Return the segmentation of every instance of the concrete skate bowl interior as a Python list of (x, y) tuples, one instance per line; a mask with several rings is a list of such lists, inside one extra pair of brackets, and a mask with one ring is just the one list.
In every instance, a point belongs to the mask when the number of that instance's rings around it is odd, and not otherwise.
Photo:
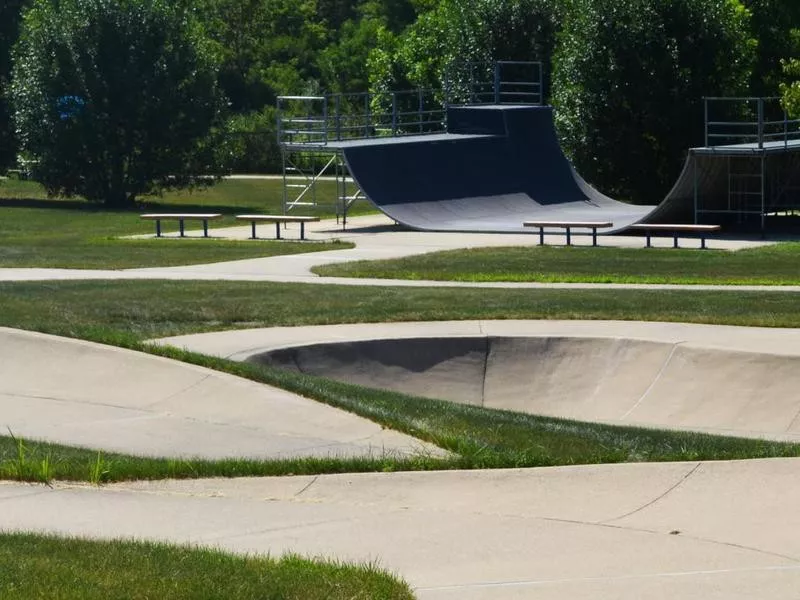
[(383, 388), (414, 395), (486, 407), (587, 421), (671, 429), (683, 429), (738, 436), (800, 441), (800, 357), (699, 347), (687, 344), (631, 339), (576, 337), (480, 337), (401, 338), (314, 344), (277, 349), (248, 357), (251, 361), (374, 388)]

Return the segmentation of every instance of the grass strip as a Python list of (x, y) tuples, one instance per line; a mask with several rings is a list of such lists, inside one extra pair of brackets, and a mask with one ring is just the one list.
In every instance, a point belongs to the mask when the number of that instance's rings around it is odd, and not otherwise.
[(552, 282), (750, 285), (800, 285), (800, 243), (783, 243), (775, 245), (732, 252), (716, 250), (618, 248), (606, 247), (597, 248), (537, 246), (469, 249), (438, 252), (405, 258), (379, 261), (363, 261), (321, 266), (314, 269), (315, 273), (326, 276), (481, 282)]
[(133, 341), (191, 333), (242, 328), (347, 323), (486, 319), (566, 319), (664, 321), (774, 327), (800, 327), (800, 303), (796, 293), (776, 292), (653, 290), (563, 290), (416, 288), (390, 288), (254, 282), (172, 281), (58, 281), (50, 282), (0, 282), (0, 325), (94, 340), (97, 333), (112, 334)]
[[(0, 201), (0, 267), (33, 267), (99, 269), (116, 269), (200, 264), (292, 254), (353, 248), (353, 243), (337, 242), (332, 243), (261, 240), (177, 239), (118, 239), (123, 236), (153, 232), (153, 223), (141, 221), (138, 212), (110, 212), (81, 202), (71, 208), (7, 207)], [(164, 223), (165, 227), (177, 230), (177, 222)], [(188, 229), (202, 229), (199, 223), (189, 223)], [(265, 227), (262, 234), (272, 235), (273, 230)], [(211, 236), (219, 222), (211, 222)], [(226, 225), (244, 225), (231, 219)]]
[(370, 564), (349, 566), (341, 563), (306, 560), (292, 554), (277, 560), (269, 557), (239, 556), (216, 550), (138, 541), (97, 541), (30, 534), (0, 533), (0, 587), (3, 599), (116, 600), (135, 598), (155, 598), (173, 600), (195, 600), (223, 598), (227, 600), (252, 600), (270, 598), (293, 600), (412, 600), (414, 595), (406, 583)]
[(409, 458), (389, 455), (373, 458), (337, 459), (333, 458), (274, 460), (204, 460), (145, 458), (25, 440), (11, 436), (0, 436), (0, 474), (1, 478), (33, 481), (74, 480), (101, 483), (124, 480), (293, 475), (424, 470), (510, 468), (630, 462), (721, 460), (800, 456), (800, 444), (709, 435), (699, 433), (604, 425), (476, 407), (363, 387), (250, 363), (240, 363), (166, 347), (158, 347), (121, 341), (123, 345), (273, 385), (350, 412), (447, 449), (453, 456), (444, 459), (423, 455)]
[[(270, 214), (281, 214), (283, 210), (283, 182), (281, 177), (226, 178), (207, 188), (166, 191), (160, 196), (141, 197), (135, 211), (178, 212), (194, 211), (201, 212), (221, 212), (227, 214), (255, 211)], [(79, 197), (71, 199), (48, 196), (43, 186), (33, 181), (0, 178), (0, 206), (6, 205), (52, 207), (58, 206), (69, 207), (89, 206), (97, 210), (107, 210), (101, 205), (88, 203)], [(305, 214), (302, 210), (311, 211), (320, 216), (336, 216), (333, 208), (336, 204), (339, 193), (336, 180), (322, 179), (317, 181), (315, 196), (319, 207), (315, 210), (311, 207), (297, 207), (297, 214)], [(352, 215), (374, 212), (374, 208), (365, 202), (356, 204), (347, 212)]]

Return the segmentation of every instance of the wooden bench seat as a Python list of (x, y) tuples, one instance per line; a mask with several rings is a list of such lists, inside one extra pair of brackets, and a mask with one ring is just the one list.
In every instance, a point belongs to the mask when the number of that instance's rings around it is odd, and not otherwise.
[(566, 229), (566, 245), (571, 246), (571, 230), (575, 228), (584, 229), (592, 229), (593, 246), (597, 246), (597, 229), (614, 227), (612, 222), (576, 221), (526, 221), (522, 223), (524, 227), (539, 227), (540, 245), (544, 245), (545, 228), (556, 229)]
[(275, 223), (276, 227), (276, 239), (281, 239), (280, 226), (283, 223), (300, 223), (300, 239), (305, 240), (305, 223), (319, 221), (320, 217), (312, 216), (284, 215), (275, 215), (253, 214), (251, 215), (237, 215), (235, 219), (251, 222), (251, 239), (257, 239), (256, 230), (257, 223)]
[(700, 249), (706, 249), (706, 236), (710, 233), (714, 233), (721, 230), (721, 225), (681, 224), (635, 224), (630, 226), (630, 229), (644, 231), (646, 236), (646, 247), (651, 248), (651, 239), (653, 232), (665, 232), (673, 234), (673, 248), (679, 248), (679, 236), (683, 233), (698, 234), (701, 242)]
[(208, 237), (208, 221), (222, 218), (222, 214), (218, 213), (209, 213), (205, 214), (199, 213), (152, 213), (139, 215), (143, 219), (156, 221), (156, 237), (162, 237), (161, 220), (177, 220), (179, 223), (179, 229), (180, 237), (185, 237), (185, 221), (202, 221), (204, 237)]

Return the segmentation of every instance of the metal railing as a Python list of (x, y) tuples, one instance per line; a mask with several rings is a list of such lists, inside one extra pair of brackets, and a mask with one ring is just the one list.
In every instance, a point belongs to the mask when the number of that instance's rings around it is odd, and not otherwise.
[(278, 98), (278, 138), (282, 145), (325, 145), (334, 141), (439, 133), (446, 130), (446, 107), (433, 90), (418, 89), (406, 91), (350, 94), (329, 94), (322, 96), (283, 96)]
[(508, 104), (539, 105), (543, 104), (543, 67), (541, 62), (521, 61), (498, 61), (496, 62), (472, 62), (454, 63), (445, 71), (445, 93), (448, 103), (452, 104), (458, 102), (469, 104)]
[(282, 146), (324, 146), (332, 142), (372, 138), (441, 133), (447, 130), (446, 118), (448, 105), (457, 103), (474, 104), (515, 104), (538, 105), (543, 104), (542, 64), (538, 62), (500, 61), (495, 63), (477, 62), (454, 63), (445, 74), (444, 90), (424, 89), (390, 92), (343, 94), (328, 94), (316, 96), (280, 96), (277, 101), (278, 115), (278, 139)]
[(705, 97), (704, 101), (705, 123), (705, 147), (741, 145), (745, 144), (761, 150), (767, 147), (783, 146), (788, 147), (789, 143), (800, 139), (800, 120), (790, 118), (781, 104), (781, 99), (776, 97)]

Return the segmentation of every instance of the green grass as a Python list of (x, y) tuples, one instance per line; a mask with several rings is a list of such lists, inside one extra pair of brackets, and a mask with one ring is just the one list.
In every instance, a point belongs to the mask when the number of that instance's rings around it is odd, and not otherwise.
[[(141, 208), (151, 210), (172, 211), (189, 210), (229, 213), (257, 211), (267, 213), (282, 212), (282, 191), (283, 181), (279, 178), (257, 179), (225, 179), (208, 188), (165, 192), (163, 196), (145, 197), (140, 199)], [(19, 201), (82, 202), (80, 199), (70, 200), (59, 198), (49, 198), (43, 187), (36, 182), (11, 179), (0, 179), (0, 198)], [(332, 208), (337, 194), (335, 181), (322, 180), (318, 182), (317, 201), (323, 205), (313, 213), (322, 216), (336, 216)], [(356, 203), (348, 214), (355, 215), (375, 211), (366, 203)], [(307, 207), (298, 207), (295, 212), (299, 214), (310, 214), (314, 209)]]
[(97, 335), (118, 337), (120, 343), (181, 334), (239, 328), (343, 323), (487, 319), (606, 319), (685, 322), (776, 327), (800, 327), (800, 304), (797, 294), (789, 292), (767, 292), (652, 290), (562, 290), (418, 288), (387, 288), (279, 283), (178, 281), (75, 281), (67, 282), (0, 282), (0, 325), (48, 332), (93, 340)]
[[(23, 194), (35, 185), (28, 182), (15, 182), (7, 190), (5, 181), (0, 187), (0, 267), (30, 267), (112, 269), (198, 264), (319, 251), (352, 248), (350, 243), (325, 244), (304, 242), (252, 240), (230, 241), (207, 239), (117, 239), (121, 236), (153, 233), (154, 225), (139, 218), (139, 211), (110, 211), (83, 201), (50, 200), (38, 198), (14, 198), (15, 194)], [(233, 213), (248, 209), (252, 211), (256, 207), (248, 205), (237, 208), (232, 204), (240, 199), (234, 191), (250, 181), (221, 182), (227, 189), (202, 192), (202, 197), (214, 205), (193, 204), (146, 207), (142, 210), (177, 210), (186, 211), (211, 210)], [(165, 229), (177, 230), (177, 223), (165, 222)], [(251, 194), (240, 197), (249, 202), (255, 202), (255, 194)], [(172, 199), (198, 199), (185, 193)], [(241, 222), (228, 218), (225, 224), (242, 226)], [(200, 223), (187, 224), (188, 229), (201, 229)], [(33, 195), (43, 195), (43, 191), (33, 188)], [(211, 228), (219, 227), (222, 223), (211, 223)]]
[(216, 550), (138, 541), (96, 541), (29, 534), (0, 534), (0, 595), (5, 600), (119, 600), (133, 598), (175, 600), (201, 600), (205, 599), (252, 600), (270, 598), (291, 600), (410, 600), (415, 597), (406, 583), (381, 571), (374, 565), (354, 565), (308, 560), (295, 556), (273, 559), (268, 557), (238, 556)]
[(21, 438), (13, 435), (0, 435), (0, 479), (44, 483), (55, 481), (79, 481), (98, 484), (122, 481), (143, 480), (284, 476), (344, 473), (428, 470), (454, 467), (447, 462), (425, 455), (403, 458), (388, 454), (371, 458), (305, 458), (266, 460), (236, 458), (220, 460), (193, 459), (189, 458), (175, 459), (137, 456)]
[(619, 248), (554, 247), (544, 246), (469, 249), (440, 252), (419, 256), (383, 261), (366, 261), (317, 267), (314, 272), (327, 276), (489, 282), (670, 283), (681, 284), (768, 285), (800, 285), (800, 243), (783, 243), (776, 245), (734, 252), (714, 250)]

